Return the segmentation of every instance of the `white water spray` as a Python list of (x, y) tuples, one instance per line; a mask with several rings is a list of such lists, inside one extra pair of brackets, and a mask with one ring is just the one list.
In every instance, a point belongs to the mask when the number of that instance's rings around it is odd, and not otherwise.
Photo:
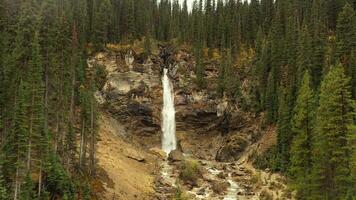
[(162, 78), (163, 90), (163, 99), (162, 120), (162, 133), (163, 131), (162, 140), (162, 148), (168, 155), (171, 151), (176, 149), (176, 137), (175, 133), (176, 131), (175, 116), (174, 99), (173, 86), (169, 79), (167, 75), (167, 73), (168, 69), (164, 68), (164, 73)]

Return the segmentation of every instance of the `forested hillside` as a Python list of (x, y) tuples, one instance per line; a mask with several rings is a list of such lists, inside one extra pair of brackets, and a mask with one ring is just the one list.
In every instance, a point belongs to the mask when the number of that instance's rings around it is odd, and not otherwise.
[[(289, 177), (291, 187), (297, 190), (297, 199), (355, 199), (356, 193), (356, 103), (356, 0), (253, 0), (243, 2), (238, 0), (195, 0), (190, 12), (186, 1), (182, 4), (175, 0), (0, 0), (0, 199), (96, 199), (89, 184), (96, 175), (96, 155), (98, 107), (93, 93), (103, 87), (101, 79), (106, 74), (100, 67), (88, 65), (87, 59), (111, 44), (131, 44), (138, 40), (144, 41), (146, 55), (151, 54), (151, 44), (159, 42), (192, 47), (195, 59), (196, 86), (202, 89), (207, 87), (204, 55), (211, 57), (221, 56), (218, 81), (217, 93), (242, 107), (246, 111), (265, 114), (265, 125), (277, 125), (278, 140), (276, 145), (258, 162)], [(237, 64), (243, 60), (247, 52), (253, 56), (249, 78), (253, 86), (247, 91), (241, 91), (241, 81), (236, 78)], [(240, 98), (242, 92), (247, 92), (252, 98), (248, 101)]]

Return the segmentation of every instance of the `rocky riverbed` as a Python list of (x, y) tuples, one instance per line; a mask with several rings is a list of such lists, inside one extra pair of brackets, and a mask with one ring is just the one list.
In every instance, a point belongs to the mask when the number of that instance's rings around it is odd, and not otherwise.
[[(162, 171), (157, 177), (155, 181), (155, 189), (157, 193), (156, 199), (170, 199), (179, 192), (182, 192), (182, 199), (193, 199), (197, 200), (201, 199), (218, 200), (241, 200), (278, 199), (292, 199), (287, 193), (285, 182), (281, 176), (267, 172), (258, 172), (248, 164), (244, 162), (238, 162), (224, 163), (213, 161), (195, 159), (189, 156), (180, 161), (166, 161), (162, 162), (160, 170)], [(180, 174), (181, 165), (187, 160), (193, 161), (198, 163), (202, 174), (194, 183), (185, 183)]]

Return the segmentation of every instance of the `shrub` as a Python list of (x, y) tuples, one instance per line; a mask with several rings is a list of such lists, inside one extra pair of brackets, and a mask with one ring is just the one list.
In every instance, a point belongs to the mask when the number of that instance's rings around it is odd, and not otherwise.
[(188, 183), (192, 185), (196, 185), (197, 184), (197, 180), (202, 176), (202, 172), (201, 167), (197, 161), (193, 160), (186, 160), (181, 167), (180, 174), (179, 176), (181, 180), (183, 180), (184, 183)]

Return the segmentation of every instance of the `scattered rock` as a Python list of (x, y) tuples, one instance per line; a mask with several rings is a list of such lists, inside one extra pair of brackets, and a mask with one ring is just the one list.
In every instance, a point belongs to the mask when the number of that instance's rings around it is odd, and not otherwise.
[(184, 157), (182, 152), (178, 150), (174, 150), (170, 152), (168, 158), (169, 161), (174, 162), (179, 162), (184, 160)]

